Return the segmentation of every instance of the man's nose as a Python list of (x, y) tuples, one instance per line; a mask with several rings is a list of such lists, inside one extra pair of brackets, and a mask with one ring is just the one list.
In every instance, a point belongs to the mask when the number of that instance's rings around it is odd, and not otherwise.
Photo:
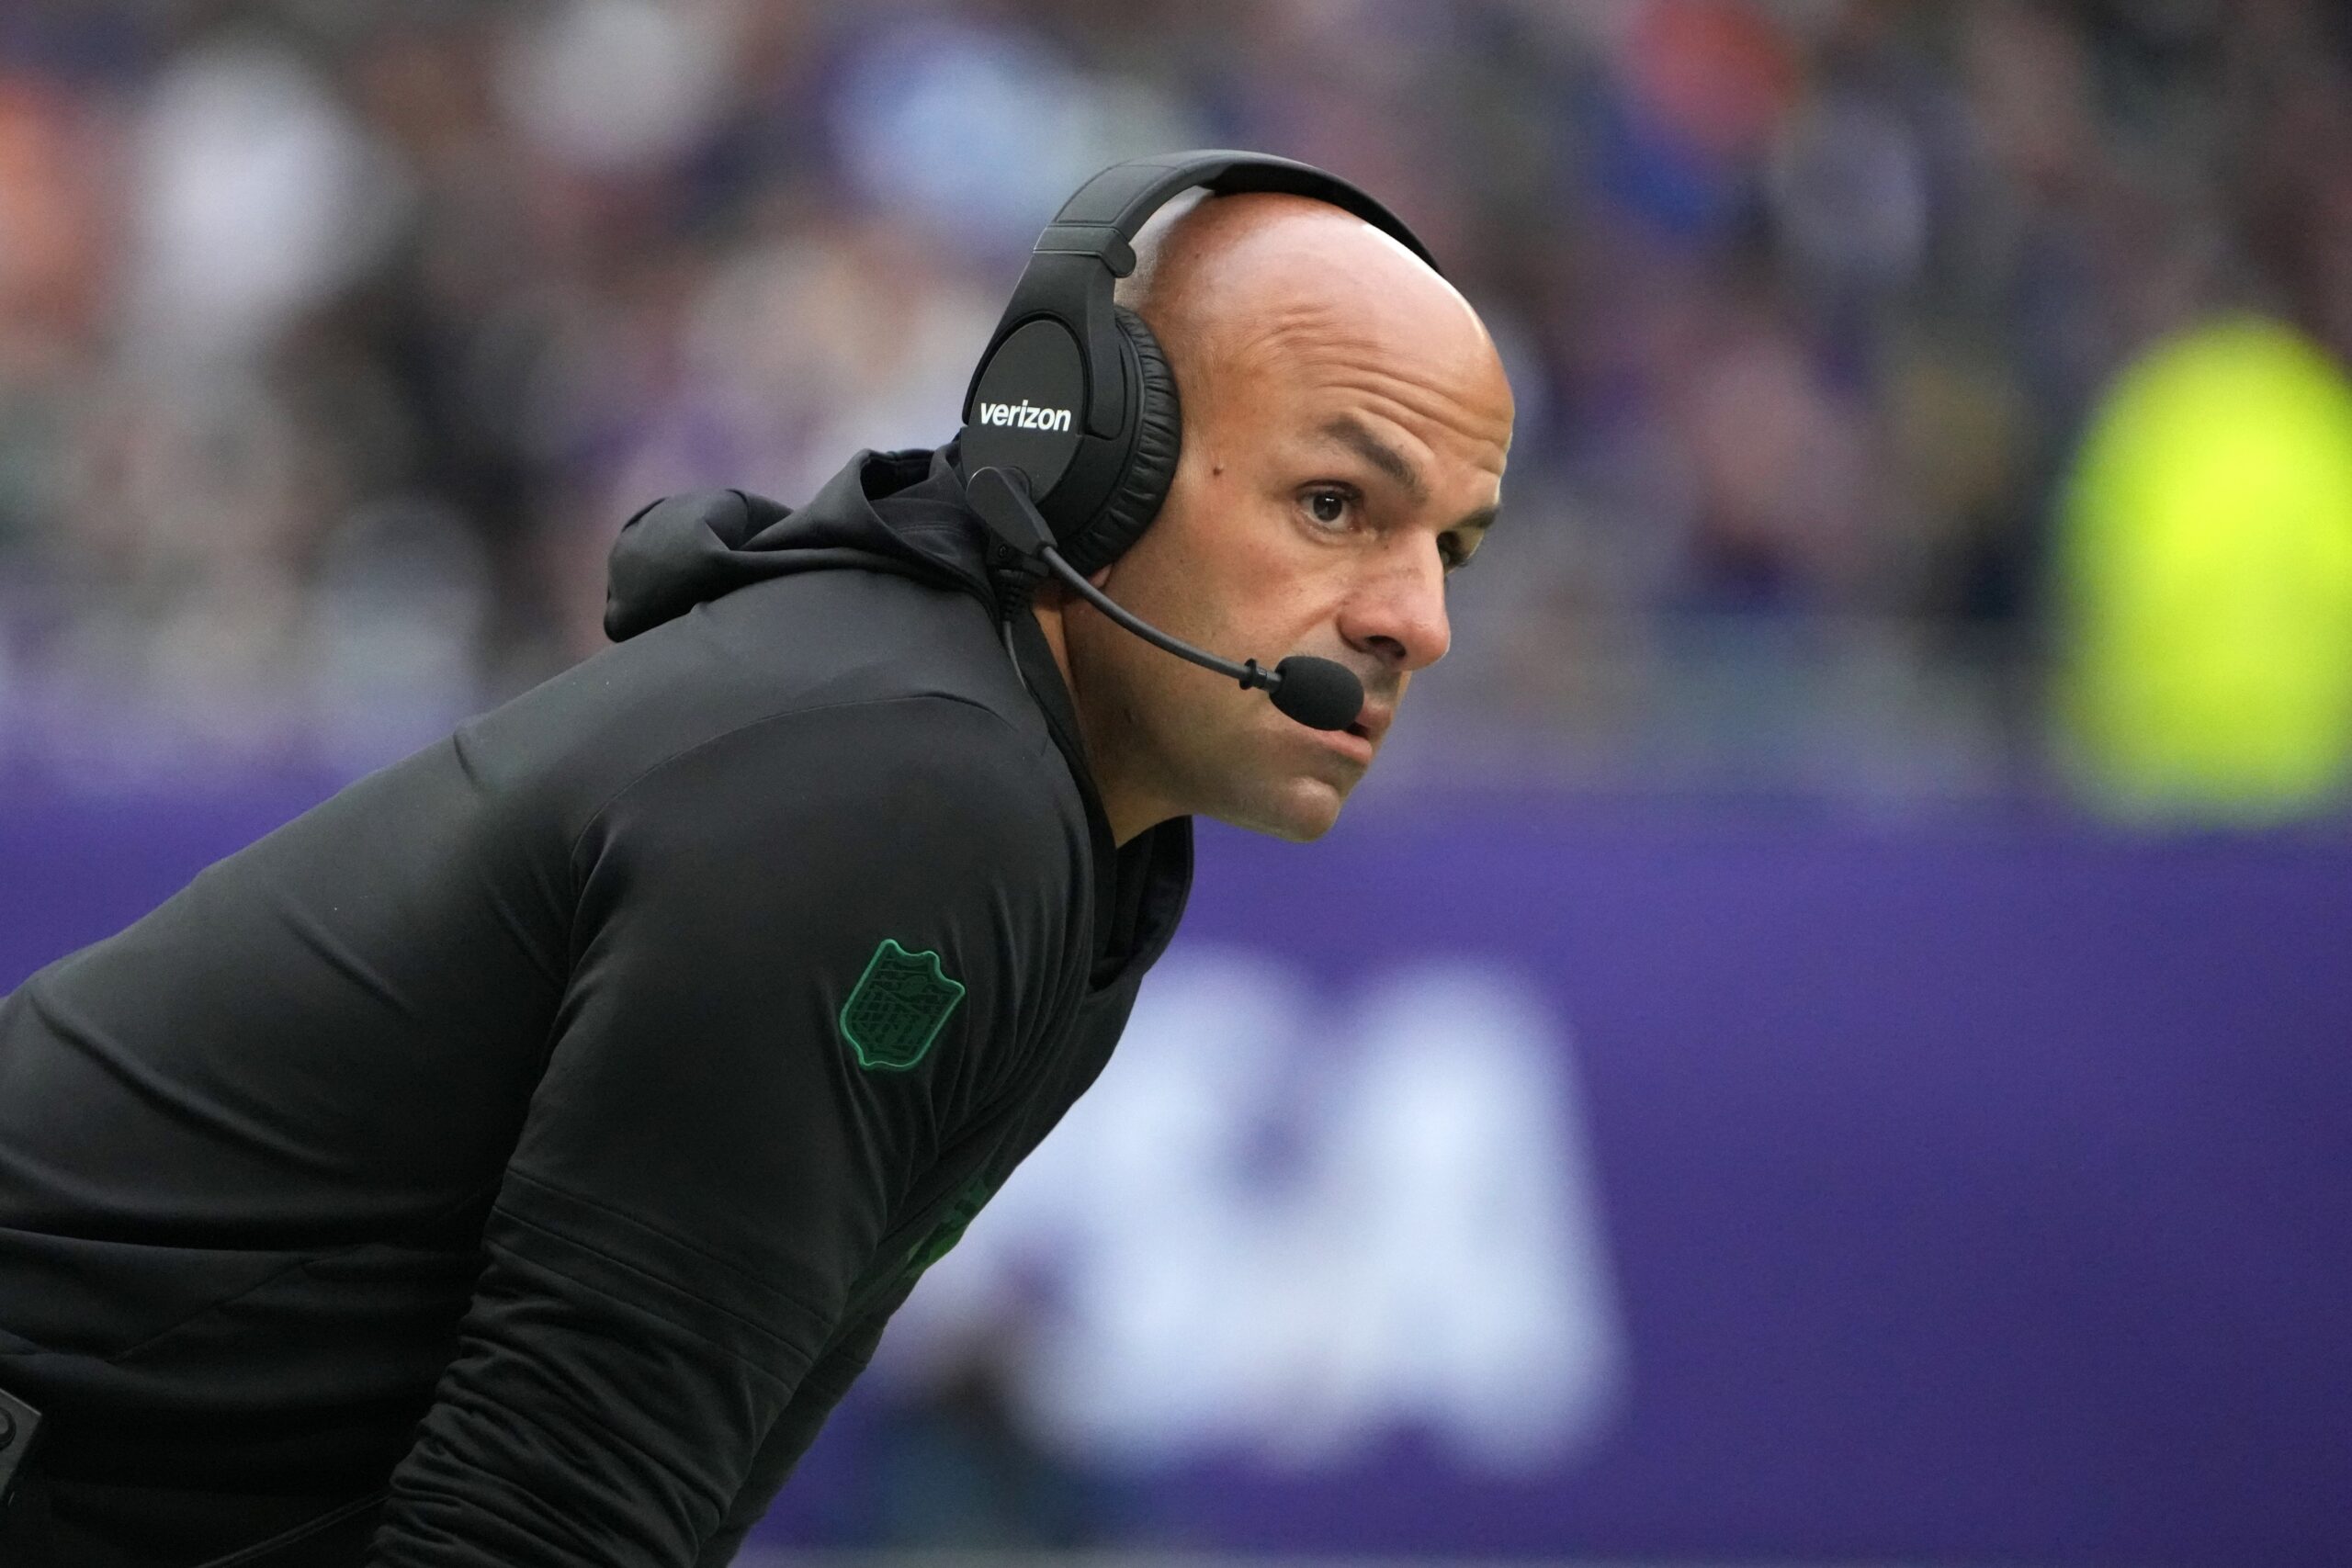
[(1375, 653), (1392, 670), (1408, 674), (1442, 659), (1450, 647), (1451, 633), (1444, 598), (1445, 581), (1442, 563), (1431, 540), (1399, 537), (1390, 548), (1379, 552), (1376, 566), (1342, 607), (1339, 629), (1351, 647)]

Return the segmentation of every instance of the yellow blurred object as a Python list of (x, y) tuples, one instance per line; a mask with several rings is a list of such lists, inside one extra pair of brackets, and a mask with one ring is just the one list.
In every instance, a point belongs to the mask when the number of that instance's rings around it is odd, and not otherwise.
[(2079, 774), (2100, 802), (2132, 818), (2239, 822), (2278, 821), (2328, 807), (2352, 782), (2352, 383), (2326, 355), (2282, 325), (2243, 316), (2206, 324), (2159, 346), (2123, 375), (2093, 421), (2064, 502), (2057, 558), (2061, 590), (2058, 708)]

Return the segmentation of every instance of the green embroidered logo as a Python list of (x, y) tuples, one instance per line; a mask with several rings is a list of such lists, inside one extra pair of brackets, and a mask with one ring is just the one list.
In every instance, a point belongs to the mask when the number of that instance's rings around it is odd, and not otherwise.
[(898, 1070), (910, 1068), (921, 1061), (943, 1025), (965, 995), (965, 986), (944, 974), (939, 955), (933, 952), (909, 953), (894, 940), (886, 938), (878, 946), (842, 1010), (838, 1027), (864, 1068)]

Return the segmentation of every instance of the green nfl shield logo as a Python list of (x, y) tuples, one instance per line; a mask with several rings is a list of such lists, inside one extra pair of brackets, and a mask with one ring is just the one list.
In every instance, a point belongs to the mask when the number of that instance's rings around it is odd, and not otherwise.
[(918, 1064), (965, 993), (965, 986), (944, 974), (939, 954), (929, 951), (910, 953), (888, 937), (879, 944), (838, 1019), (841, 1033), (865, 1069), (904, 1070)]

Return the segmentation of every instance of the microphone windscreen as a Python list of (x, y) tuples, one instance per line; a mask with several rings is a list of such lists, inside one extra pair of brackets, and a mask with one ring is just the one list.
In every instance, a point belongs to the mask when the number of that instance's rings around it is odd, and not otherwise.
[(1297, 722), (1313, 728), (1329, 731), (1343, 729), (1355, 721), (1365, 701), (1363, 684), (1353, 672), (1333, 660), (1295, 654), (1281, 660), (1273, 671), (1279, 681), (1269, 694), (1276, 708)]

